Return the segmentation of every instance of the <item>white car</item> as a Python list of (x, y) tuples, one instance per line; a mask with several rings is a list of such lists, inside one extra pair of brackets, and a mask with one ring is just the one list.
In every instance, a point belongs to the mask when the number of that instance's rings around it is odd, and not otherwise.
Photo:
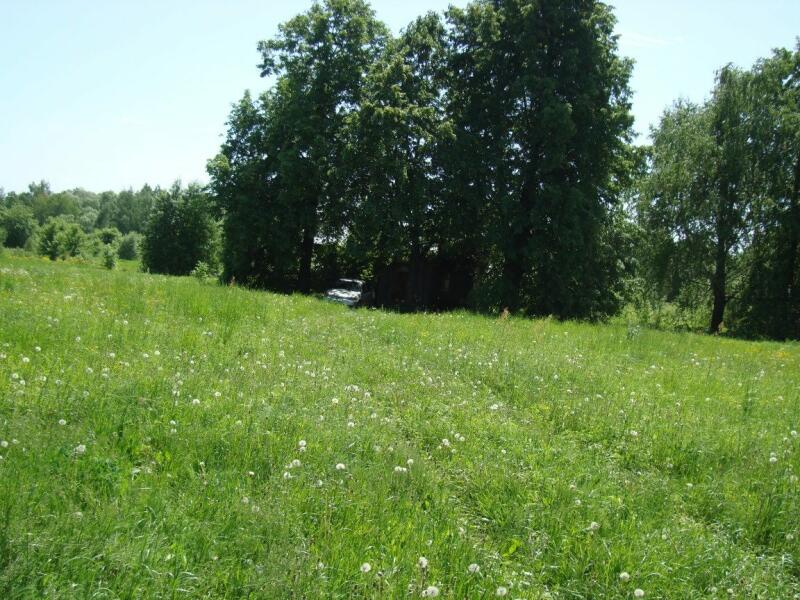
[(357, 279), (339, 279), (331, 289), (327, 290), (324, 296), (326, 300), (343, 304), (350, 307), (364, 306), (369, 305), (372, 299), (372, 294), (368, 290), (365, 282)]

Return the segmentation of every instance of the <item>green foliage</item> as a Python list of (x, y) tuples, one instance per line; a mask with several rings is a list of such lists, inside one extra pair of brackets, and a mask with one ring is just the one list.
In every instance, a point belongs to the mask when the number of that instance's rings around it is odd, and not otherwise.
[(177, 182), (169, 192), (162, 192), (158, 197), (143, 235), (141, 246), (142, 267), (150, 272), (177, 275), (188, 275), (200, 261), (214, 265), (218, 263), (219, 241), (218, 227), (213, 217), (207, 194), (198, 186), (193, 184), (184, 190)]
[(31, 209), (21, 203), (15, 203), (0, 212), (0, 225), (6, 232), (7, 236), (5, 242), (5, 246), (16, 248), (23, 248), (34, 233), (37, 227), (37, 224)]
[(712, 97), (702, 106), (679, 103), (665, 113), (653, 136), (650, 171), (642, 184), (637, 216), (646, 234), (640, 246), (645, 280), (650, 283), (658, 301), (676, 302), (692, 311), (710, 308), (709, 331), (718, 332), (724, 326), (740, 335), (800, 338), (800, 294), (797, 290), (800, 271), (800, 85), (800, 46), (796, 52), (781, 49), (746, 72), (725, 66), (719, 73)]
[(193, 269), (190, 274), (201, 282), (206, 283), (215, 282), (219, 281), (221, 274), (218, 268), (203, 261), (199, 261)]
[(38, 232), (38, 253), (53, 260), (79, 256), (86, 242), (86, 236), (78, 224), (67, 220), (61, 217), (50, 217)]
[(118, 255), (120, 259), (127, 260), (134, 260), (138, 258), (142, 238), (141, 234), (133, 232), (125, 235), (120, 239), (118, 247)]
[[(332, 0), (319, 3), (282, 26), (278, 37), (260, 44), (262, 75), (275, 75), (275, 87), (256, 101), (247, 94), (230, 115), (227, 138), (219, 156), (208, 163), (212, 192), (225, 221), (225, 277), (275, 289), (308, 291), (323, 248), (341, 247), (340, 265), (375, 276), (408, 267), (410, 307), (425, 307), (424, 292), (435, 272), (457, 264), (468, 279), (479, 279), (475, 296), (486, 296), (494, 307), (510, 306), (529, 313), (592, 318), (607, 315), (617, 307), (620, 272), (613, 213), (630, 164), (629, 62), (618, 58), (613, 16), (605, 4), (588, 0), (576, 3), (475, 1), (466, 8), (447, 11), (446, 22), (433, 13), (416, 20), (395, 40), (361, 0)], [(457, 301), (466, 305), (468, 285)]]
[(103, 245), (110, 245), (116, 247), (119, 243), (122, 235), (118, 229), (111, 227), (113, 228), (105, 228), (95, 231), (94, 234), (100, 241)]
[(443, 598), (495, 598), (500, 585), (511, 590), (506, 598), (629, 599), (641, 588), (647, 599), (789, 599), (798, 595), (800, 472), (800, 345), (793, 343), (755, 343), (621, 326), (473, 316), (465, 313), (403, 315), (381, 311), (355, 311), (307, 297), (270, 294), (81, 264), (54, 264), (7, 253), (0, 259), (0, 475), (0, 596), (7, 598), (175, 597), (208, 598), (417, 598), (432, 584)]
[(117, 253), (115, 247), (111, 245), (104, 245), (102, 252), (102, 263), (105, 268), (109, 270), (112, 270), (116, 268), (117, 260)]

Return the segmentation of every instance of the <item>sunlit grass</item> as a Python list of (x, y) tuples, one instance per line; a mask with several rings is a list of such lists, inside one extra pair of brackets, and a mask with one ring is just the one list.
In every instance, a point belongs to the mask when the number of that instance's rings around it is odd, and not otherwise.
[(507, 592), (509, 598), (633, 598), (637, 588), (648, 598), (791, 598), (800, 592), (799, 416), (800, 350), (793, 344), (751, 343), (616, 327), (481, 317), (460, 313), (433, 316), (354, 311), (310, 298), (280, 296), (95, 266), (58, 264), (6, 253), (0, 266), (0, 598), (288, 597), (292, 598), (409, 597), (482, 598)]

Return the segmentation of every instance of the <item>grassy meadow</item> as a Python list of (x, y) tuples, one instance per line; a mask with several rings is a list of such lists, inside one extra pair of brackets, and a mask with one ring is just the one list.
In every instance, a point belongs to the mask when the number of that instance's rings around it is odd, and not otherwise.
[(128, 267), (111, 272), (94, 265), (58, 263), (6, 253), (0, 264), (0, 598), (495, 598), (800, 598), (800, 347), (794, 344), (756, 343), (603, 325), (488, 318), (466, 314), (406, 315), (345, 308), (308, 297), (282, 296), (139, 273)]

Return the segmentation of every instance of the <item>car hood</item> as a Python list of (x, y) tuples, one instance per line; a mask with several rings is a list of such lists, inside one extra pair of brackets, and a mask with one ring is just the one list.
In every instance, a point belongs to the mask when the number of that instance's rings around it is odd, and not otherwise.
[(343, 289), (331, 289), (326, 292), (326, 297), (330, 299), (346, 302), (357, 302), (361, 297), (362, 293), (360, 292)]

